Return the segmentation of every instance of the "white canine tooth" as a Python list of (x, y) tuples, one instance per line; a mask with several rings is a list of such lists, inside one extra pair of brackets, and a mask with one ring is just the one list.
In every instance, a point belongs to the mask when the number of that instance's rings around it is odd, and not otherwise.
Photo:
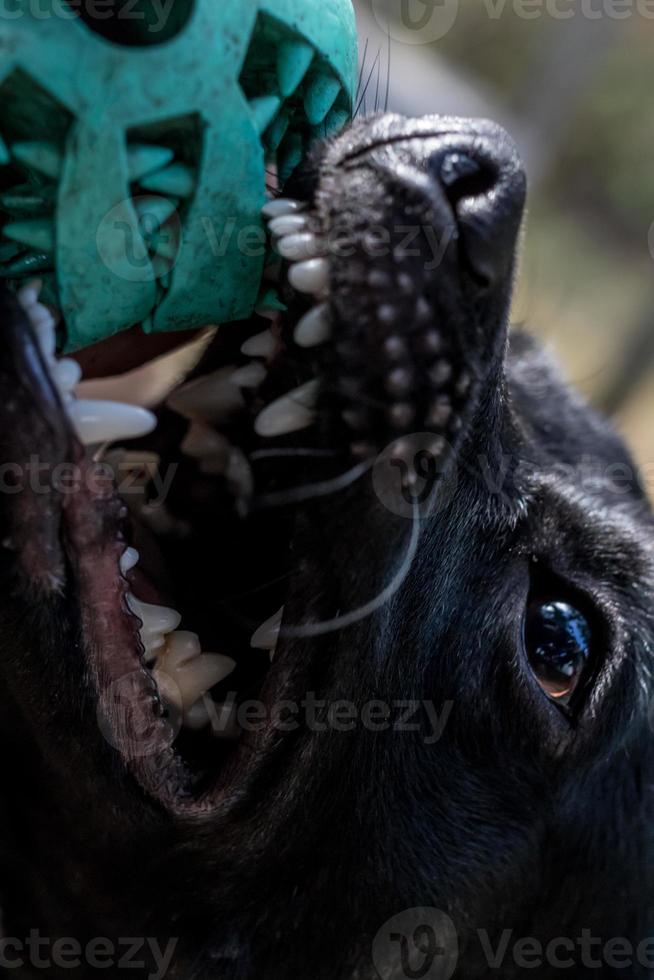
[(300, 292), (315, 295), (320, 295), (327, 289), (329, 282), (329, 262), (324, 258), (315, 258), (291, 266), (288, 275), (291, 286)]
[(57, 361), (53, 373), (54, 378), (58, 386), (62, 392), (72, 392), (81, 379), (82, 375), (82, 370), (79, 364), (74, 360), (69, 358), (65, 358)]
[(156, 428), (157, 419), (149, 410), (123, 403), (91, 400), (77, 400), (68, 405), (68, 412), (79, 439), (85, 445), (93, 445), (114, 441), (118, 439), (137, 438), (148, 434)]
[(265, 379), (267, 374), (265, 366), (259, 362), (254, 362), (238, 369), (234, 373), (231, 378), (232, 382), (242, 388), (256, 388), (260, 386)]
[(139, 552), (135, 549), (131, 547), (128, 547), (123, 554), (120, 559), (119, 565), (121, 574), (125, 575), (137, 565), (140, 557)]
[(144, 603), (128, 592), (127, 599), (127, 604), (131, 612), (141, 620), (140, 637), (147, 656), (160, 649), (165, 644), (165, 635), (174, 632), (181, 622), (181, 615), (174, 610), (166, 607)]
[(278, 641), (284, 610), (283, 605), (277, 612), (260, 626), (253, 635), (251, 639), (251, 647), (255, 649), (273, 651)]
[(245, 341), (241, 348), (241, 353), (250, 357), (261, 357), (266, 358), (270, 357), (274, 354), (277, 344), (275, 337), (269, 329), (251, 337)]
[(266, 204), (262, 209), (262, 213), (265, 218), (272, 219), (286, 215), (298, 213), (305, 209), (305, 204), (296, 200), (290, 199), (277, 199)]
[[(154, 671), (154, 675), (165, 696), (168, 694), (166, 678), (170, 678), (177, 689), (181, 698), (181, 706), (186, 710), (191, 708), (195, 702), (231, 673), (234, 669), (236, 663), (230, 658), (217, 654), (208, 654), (204, 653), (178, 666), (167, 669), (159, 661)], [(175, 703), (179, 704), (179, 699), (175, 696)]]
[(132, 613), (142, 620), (142, 630), (149, 634), (168, 634), (176, 630), (181, 621), (181, 615), (175, 610), (167, 607), (145, 603), (128, 593), (127, 599), (128, 605)]
[(294, 340), (301, 348), (310, 348), (322, 344), (331, 337), (331, 322), (327, 304), (321, 304), (311, 309), (306, 315), (302, 317), (296, 326), (294, 334)]
[(288, 393), (269, 405), (260, 413), (255, 422), (255, 432), (261, 437), (274, 437), (298, 431), (308, 427), (313, 424), (315, 417), (314, 410), (320, 382), (313, 380)]
[(295, 234), (280, 238), (276, 246), (279, 253), (282, 257), (288, 260), (298, 262), (313, 259), (321, 254), (321, 245), (317, 236), (310, 232)]
[(168, 406), (188, 419), (198, 419), (215, 423), (222, 422), (246, 406), (240, 388), (230, 380), (236, 366), (230, 366), (191, 381), (173, 393), (168, 400)]
[(308, 221), (307, 217), (301, 214), (290, 214), (277, 217), (270, 221), (269, 228), (271, 234), (277, 237), (291, 235), (306, 231), (308, 227)]

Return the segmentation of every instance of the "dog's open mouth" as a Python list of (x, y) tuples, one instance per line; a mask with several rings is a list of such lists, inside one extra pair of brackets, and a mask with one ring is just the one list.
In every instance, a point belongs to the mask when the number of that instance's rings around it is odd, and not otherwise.
[[(499, 163), (487, 155), (497, 136), (481, 127), (470, 136), (454, 121), (450, 129), (410, 134), (394, 119), (373, 138), (364, 127), (361, 146), (347, 135), (327, 148), (320, 168), (310, 165), (295, 187), (296, 197), (273, 200), (264, 211), (279, 259), (268, 273), (278, 289), (247, 324), (227, 325), (195, 341), (173, 385), (143, 399), (152, 409), (98, 399), (103, 386), (82, 392), (77, 363), (55, 357), (54, 324), (33, 286), (24, 288), (20, 301), (29, 321), (7, 331), (8, 351), (0, 363), (2, 389), (10, 392), (3, 448), (6, 459), (45, 459), (50, 477), (50, 494), (25, 493), (17, 497), (5, 543), (34, 585), (71, 602), (79, 622), (68, 640), (91, 699), (95, 726), (149, 794), (173, 809), (195, 812), (214, 807), (231, 794), (281, 740), (272, 707), (307, 689), (308, 664), (298, 664), (298, 635), (315, 636), (353, 621), (352, 609), (366, 610), (368, 597), (328, 592), (326, 578), (296, 545), (295, 524), (306, 501), (348, 490), (389, 445), (408, 482), (415, 448), (410, 436), (421, 433), (421, 451), (441, 466), (460, 450), (480, 388), (482, 370), (500, 349), (512, 255), (492, 235), (515, 235), (521, 214), (523, 187), (507, 196), (517, 167), (510, 147)], [(300, 575), (306, 597), (308, 576), (316, 575), (313, 609), (295, 607), (289, 624), (283, 609)], [(477, 311), (482, 301), (499, 327), (481, 333)], [(372, 596), (385, 588), (383, 562), (369, 582)], [(131, 375), (131, 391), (141, 396), (145, 380)], [(503, 223), (493, 224), (499, 205), (507, 210)], [(22, 417), (20, 426), (11, 427), (11, 412)], [(401, 522), (400, 543), (410, 522)]]
[[(292, 507), (277, 507), (309, 457), (320, 466), (336, 457), (315, 438), (318, 385), (305, 354), (328, 340), (328, 259), (319, 257), (314, 215), (300, 201), (276, 199), (264, 210), (280, 255), (293, 262), (288, 269), (278, 261), (269, 278), (284, 276), (287, 301), (304, 307), (299, 321), (281, 313), (282, 302), (271, 299), (250, 322), (208, 331), (176, 353), (158, 359), (131, 375), (131, 402), (139, 400), (142, 379), (177, 371), (182, 376), (158, 382), (165, 392), (151, 409), (110, 399), (119, 380), (80, 381), (81, 370), (73, 359), (56, 358), (54, 317), (38, 300), (38, 283), (24, 288), (18, 297), (33, 330), (24, 325), (18, 352), (36, 404), (60, 415), (57, 428), (71, 430), (64, 447), (43, 446), (54, 474), (52, 489), (61, 508), (65, 557), (58, 558), (59, 505), (43, 516), (43, 530), (53, 546), (45, 562), (42, 539), (37, 553), (21, 550), (24, 564), (55, 590), (75, 591), (79, 602), (82, 642), (98, 705), (98, 725), (107, 742), (121, 754), (145, 788), (168, 804), (209, 806), (230, 782), (231, 762), (254, 751), (252, 736), (271, 722), (265, 690), (271, 685), (289, 570), (288, 553), (294, 517)], [(250, 726), (245, 733), (239, 720), (244, 715)]]

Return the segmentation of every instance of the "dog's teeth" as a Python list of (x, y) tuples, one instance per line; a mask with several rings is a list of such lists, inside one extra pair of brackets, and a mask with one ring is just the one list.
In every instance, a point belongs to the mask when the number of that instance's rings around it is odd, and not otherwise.
[(164, 650), (157, 656), (157, 666), (171, 675), (173, 671), (201, 656), (202, 652), (201, 644), (198, 635), (192, 632), (176, 630), (167, 636)]
[(254, 480), (251, 467), (245, 455), (240, 449), (232, 448), (225, 476), (232, 492), (237, 499), (237, 509), (242, 516), (246, 513), (248, 504), (254, 490)]
[(140, 557), (139, 552), (135, 549), (131, 547), (128, 547), (123, 554), (120, 559), (119, 565), (121, 574), (124, 576), (137, 565)]
[(68, 405), (68, 412), (79, 439), (85, 445), (95, 445), (122, 439), (137, 438), (147, 435), (155, 429), (157, 424), (156, 417), (148, 410), (123, 403), (91, 400), (77, 400)]
[(144, 603), (128, 592), (127, 599), (127, 604), (131, 612), (141, 620), (140, 634), (142, 643), (147, 656), (161, 649), (165, 642), (166, 635), (175, 631), (181, 622), (181, 616), (176, 610), (166, 607)]
[[(231, 674), (235, 667), (235, 662), (230, 658), (217, 654), (204, 653), (177, 666), (167, 664), (166, 655), (160, 658), (153, 673), (163, 695), (167, 700), (172, 699), (178, 707), (188, 711), (197, 701), (217, 684)], [(167, 683), (170, 679), (173, 683)]]
[(193, 421), (189, 430), (181, 444), (181, 449), (184, 454), (194, 459), (209, 459), (218, 458), (223, 459), (226, 465), (231, 446), (227, 439), (209, 426), (197, 421)]
[(269, 405), (260, 413), (255, 422), (255, 432), (261, 437), (275, 437), (301, 430), (312, 425), (315, 419), (315, 406), (320, 382), (313, 380), (288, 393)]
[(271, 617), (266, 621), (256, 630), (251, 639), (251, 648), (268, 651), (271, 653), (271, 659), (278, 641), (284, 610), (283, 606)]
[(223, 422), (246, 406), (239, 386), (231, 382), (231, 378), (236, 368), (230, 366), (196, 379), (181, 387), (168, 398), (169, 407), (190, 420), (198, 419), (214, 423)]
[(273, 219), (282, 216), (302, 212), (305, 208), (305, 204), (297, 200), (281, 198), (270, 202), (265, 205), (262, 210), (262, 215), (268, 219)]
[(40, 284), (32, 282), (28, 285), (20, 289), (17, 294), (18, 299), (25, 312), (29, 312), (31, 308), (37, 305), (39, 301), (40, 289)]
[(320, 242), (317, 236), (311, 232), (304, 232), (281, 237), (278, 241), (276, 246), (279, 253), (282, 257), (290, 261), (300, 262), (312, 259), (321, 255), (321, 247)]
[(231, 381), (239, 387), (247, 389), (259, 387), (265, 379), (267, 374), (265, 366), (259, 362), (254, 362), (235, 371), (231, 377)]
[(40, 284), (35, 282), (24, 287), (18, 291), (17, 297), (22, 307), (29, 319), (36, 336), (42, 355), (52, 368), (56, 349), (56, 325), (52, 314), (44, 305), (39, 302)]
[(64, 393), (71, 393), (81, 379), (82, 375), (82, 370), (77, 361), (69, 358), (65, 358), (58, 361), (53, 371), (53, 376), (60, 390)]
[(321, 304), (315, 307), (302, 317), (295, 328), (294, 337), (296, 344), (303, 348), (309, 348), (320, 345), (329, 339), (331, 335), (331, 323), (327, 304)]
[(290, 285), (299, 292), (316, 295), (322, 294), (327, 288), (329, 281), (329, 264), (325, 258), (315, 258), (291, 266), (288, 275)]
[(269, 358), (274, 354), (277, 344), (275, 337), (268, 329), (252, 337), (245, 341), (241, 348), (241, 353), (249, 357), (256, 357)]
[(304, 232), (308, 229), (308, 218), (302, 214), (288, 214), (272, 219), (269, 223), (269, 229), (272, 235), (276, 237), (288, 236)]

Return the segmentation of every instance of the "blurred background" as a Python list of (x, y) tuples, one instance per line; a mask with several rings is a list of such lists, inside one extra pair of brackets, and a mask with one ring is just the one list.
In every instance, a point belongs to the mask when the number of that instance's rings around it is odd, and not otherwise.
[(506, 126), (517, 141), (526, 164), (530, 184), (529, 209), (513, 322), (526, 324), (557, 355), (566, 375), (591, 401), (611, 415), (633, 449), (654, 498), (654, 294), (654, 3), (649, 0), (356, 0), (361, 48), (360, 112), (387, 107), (407, 114), (440, 113), (489, 116)]

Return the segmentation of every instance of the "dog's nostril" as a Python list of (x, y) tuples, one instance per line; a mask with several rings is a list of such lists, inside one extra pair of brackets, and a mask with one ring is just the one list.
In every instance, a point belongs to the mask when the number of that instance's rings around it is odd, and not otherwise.
[(465, 198), (480, 196), (490, 191), (496, 182), (497, 176), (488, 165), (477, 160), (466, 153), (458, 151), (447, 154), (442, 161), (440, 168), (440, 179), (450, 203), (454, 206), (460, 201)]

